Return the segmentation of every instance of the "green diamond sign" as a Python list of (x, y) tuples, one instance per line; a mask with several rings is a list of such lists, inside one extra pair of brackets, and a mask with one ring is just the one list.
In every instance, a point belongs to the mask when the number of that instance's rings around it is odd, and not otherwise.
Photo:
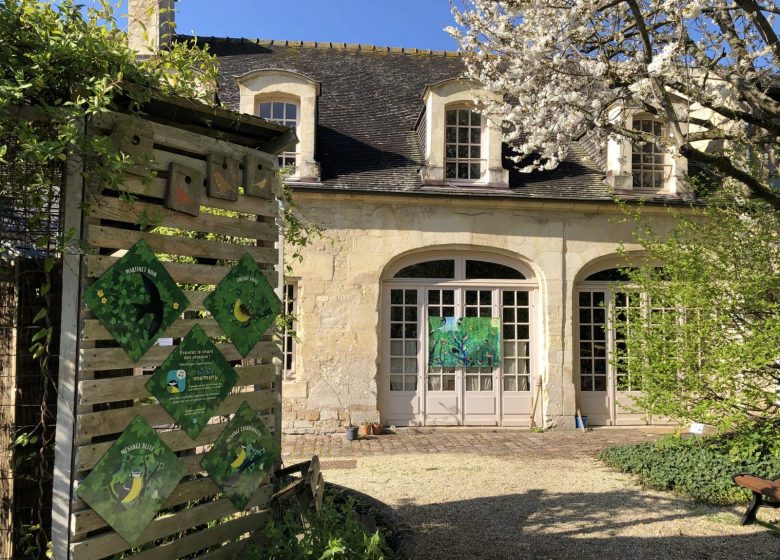
[(78, 488), (77, 494), (123, 538), (132, 546), (136, 543), (146, 527), (185, 474), (185, 467), (142, 417), (137, 415)]
[(247, 253), (225, 277), (213, 292), (205, 299), (204, 304), (224, 331), (229, 337), (241, 356), (246, 357), (281, 311), (281, 303), (269, 283), (252, 258)]
[(146, 384), (147, 389), (191, 438), (195, 439), (206, 425), (220, 403), (226, 398), (237, 381), (238, 376), (200, 326), (195, 325), (180, 344), (154, 373)]
[(139, 360), (149, 349), (159, 337), (180, 315), (189, 303), (185, 295), (171, 277), (146, 242), (140, 240), (83, 293), (85, 302), (134, 362)]
[(273, 436), (248, 403), (243, 402), (230, 422), (200, 464), (239, 510), (245, 509), (250, 499), (268, 473), (272, 471), (281, 458)]

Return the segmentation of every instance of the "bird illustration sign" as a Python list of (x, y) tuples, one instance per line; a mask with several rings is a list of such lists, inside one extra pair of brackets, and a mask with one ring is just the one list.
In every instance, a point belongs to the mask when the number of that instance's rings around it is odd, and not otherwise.
[(251, 256), (246, 254), (228, 273), (213, 292), (205, 299), (204, 304), (224, 331), (229, 337), (241, 356), (246, 357), (280, 313), (282, 305), (270, 284)]
[(84, 301), (109, 332), (124, 349), (133, 361), (137, 362), (155, 343), (160, 336), (181, 314), (189, 303), (183, 292), (173, 280), (146, 242), (141, 239), (123, 256), (104, 272), (98, 280), (84, 291)]
[(238, 379), (237, 374), (199, 325), (192, 328), (179, 345), (155, 371), (146, 384), (147, 389), (191, 438), (195, 439), (207, 424), (221, 402), (228, 396)]
[(248, 506), (253, 495), (264, 479), (280, 461), (280, 452), (272, 434), (247, 402), (243, 402), (223, 432), (217, 439), (212, 448), (203, 458), (201, 465), (240, 511)]
[(136, 543), (145, 528), (158, 512), (165, 501), (187, 471), (182, 463), (141, 416), (137, 416), (95, 466), (77, 490), (77, 494), (123, 538), (132, 546)]

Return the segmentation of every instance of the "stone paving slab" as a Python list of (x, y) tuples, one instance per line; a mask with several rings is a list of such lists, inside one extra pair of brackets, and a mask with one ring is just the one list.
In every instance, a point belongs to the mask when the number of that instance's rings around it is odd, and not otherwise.
[(352, 458), (382, 455), (426, 454), (433, 453), (462, 453), (488, 455), (520, 455), (570, 457), (595, 456), (604, 448), (616, 445), (633, 444), (651, 440), (674, 430), (667, 427), (594, 428), (586, 432), (578, 431), (551, 431), (539, 433), (523, 429), (473, 428), (397, 428), (391, 433), (363, 438), (355, 441), (345, 441), (343, 433), (324, 435), (284, 435), (282, 441), (283, 450), (282, 457), (286, 464), (318, 455), (324, 460), (331, 458)]

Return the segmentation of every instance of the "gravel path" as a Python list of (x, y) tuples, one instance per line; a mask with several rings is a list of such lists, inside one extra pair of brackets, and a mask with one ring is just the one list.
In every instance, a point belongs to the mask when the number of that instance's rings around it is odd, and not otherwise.
[[(613, 472), (591, 457), (519, 456), (476, 455), (459, 453), (409, 454), (357, 457), (357, 468), (338, 468), (338, 462), (324, 472), (326, 480), (364, 492), (394, 507), (416, 530), (418, 560), (599, 559), (661, 560), (672, 559), (701, 560), (780, 559), (780, 536), (763, 526), (745, 527), (738, 526), (738, 508), (721, 509), (704, 506), (669, 494), (640, 489), (629, 476)], [(763, 508), (758, 518), (780, 524), (780, 511)]]

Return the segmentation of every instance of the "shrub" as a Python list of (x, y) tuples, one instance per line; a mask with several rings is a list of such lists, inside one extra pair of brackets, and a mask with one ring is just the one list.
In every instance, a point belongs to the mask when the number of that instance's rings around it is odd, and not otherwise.
[(310, 526), (305, 527), (301, 524), (300, 515), (296, 508), (286, 509), (282, 521), (270, 521), (262, 533), (268, 542), (265, 546), (252, 548), (246, 560), (322, 560), (326, 559), (343, 560), (389, 560), (394, 557), (379, 529), (370, 534), (355, 511), (355, 500), (351, 498), (340, 504), (334, 499), (334, 495), (326, 493), (321, 510), (312, 520)]
[(767, 424), (759, 430), (705, 438), (701, 440), (670, 435), (655, 441), (637, 445), (619, 446), (604, 450), (599, 457), (605, 463), (619, 470), (637, 475), (644, 484), (657, 489), (674, 491), (703, 502), (715, 505), (724, 505), (745, 502), (749, 499), (750, 493), (734, 484), (731, 477), (735, 474), (745, 472), (763, 477), (780, 477), (780, 443), (777, 436), (779, 424)]

